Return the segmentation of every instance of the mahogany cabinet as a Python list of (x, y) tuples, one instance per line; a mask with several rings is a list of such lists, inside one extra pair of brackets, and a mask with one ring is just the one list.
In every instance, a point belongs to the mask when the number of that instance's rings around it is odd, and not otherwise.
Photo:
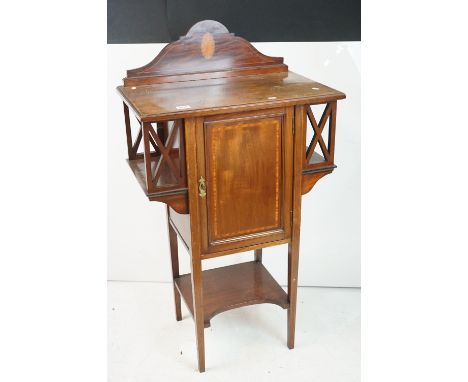
[[(179, 40), (167, 45), (153, 61), (138, 69), (128, 70), (123, 86), (116, 88), (123, 99), (129, 165), (149, 200), (166, 203), (172, 267), (176, 319), (181, 321), (181, 299), (185, 302), (195, 321), (199, 372), (205, 371), (204, 346), (204, 328), (210, 326), (210, 319), (218, 313), (242, 306), (260, 303), (273, 303), (287, 310), (287, 345), (291, 350), (294, 346), (297, 284), (302, 195), (310, 191), (317, 181), (334, 170), (335, 133), (337, 101), (346, 97), (343, 93), (289, 71), (282, 58), (265, 56), (259, 52), (247, 41), (231, 33), (220, 23), (208, 20), (197, 23)], [(285, 293), (262, 264), (262, 248), (288, 243), (288, 287)], [(202, 260), (252, 250), (255, 258), (250, 262), (210, 270), (202, 272)], [(179, 275), (178, 236), (191, 257), (191, 274)], [(314, 115), (313, 106), (324, 104), (323, 112), (319, 119)], [(132, 131), (130, 110), (136, 119), (138, 130)], [(307, 123), (313, 134), (307, 139)]]

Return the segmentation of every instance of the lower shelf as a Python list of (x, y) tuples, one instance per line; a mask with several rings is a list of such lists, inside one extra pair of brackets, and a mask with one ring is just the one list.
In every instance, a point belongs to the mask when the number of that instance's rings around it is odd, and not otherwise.
[[(202, 272), (203, 288), (204, 322), (205, 328), (210, 326), (210, 321), (215, 315), (228, 310), (244, 306), (262, 303), (270, 303), (278, 305), (284, 309), (289, 308), (288, 298), (287, 294), (275, 280), (261, 262), (247, 262), (205, 271)], [(193, 317), (193, 305), (191, 279), (191, 274), (186, 274), (175, 279), (175, 284)]]

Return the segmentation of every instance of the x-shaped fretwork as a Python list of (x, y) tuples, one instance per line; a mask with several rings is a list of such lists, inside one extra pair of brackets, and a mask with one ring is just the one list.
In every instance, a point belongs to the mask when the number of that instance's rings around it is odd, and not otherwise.
[(330, 153), (323, 139), (322, 134), (323, 131), (331, 112), (331, 104), (329, 103), (326, 107), (323, 113), (318, 126), (315, 118), (313, 114), (310, 106), (307, 107), (307, 114), (312, 126), (314, 132), (314, 136), (306, 152), (306, 160), (308, 164), (314, 152), (317, 143), (319, 143), (322, 152), (324, 156), (326, 161), (330, 161)]
[[(141, 123), (137, 118), (138, 123), (140, 126), (140, 128), (137, 137), (133, 143), (131, 151), (132, 151), (133, 155), (134, 158), (138, 152), (139, 147), (142, 139), (143, 132), (141, 124)], [(149, 136), (149, 140), (151, 145), (152, 145), (156, 152), (160, 152), (159, 151), (158, 147), (152, 136)]]
[(180, 120), (176, 120), (173, 125), (172, 129), (168, 138), (165, 146), (158, 135), (155, 131), (151, 124), (149, 124), (149, 133), (148, 137), (153, 147), (158, 148), (161, 154), (161, 156), (156, 167), (153, 182), (156, 185), (161, 174), (162, 164), (166, 162), (176, 179), (180, 179), (180, 172), (177, 167), (170, 155), (171, 150), (180, 127)]

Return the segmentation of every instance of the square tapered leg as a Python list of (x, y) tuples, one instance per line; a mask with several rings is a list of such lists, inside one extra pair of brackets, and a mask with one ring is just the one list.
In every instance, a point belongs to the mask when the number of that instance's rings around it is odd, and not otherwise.
[(204, 337), (204, 322), (203, 299), (202, 271), (201, 260), (198, 256), (192, 256), (191, 270), (193, 305), (193, 313), (195, 324), (196, 337), (198, 361), (198, 368), (200, 372), (205, 372), (205, 360)]
[(295, 337), (296, 314), (297, 292), (298, 262), (298, 244), (295, 246), (293, 241), (288, 247), (288, 290), (289, 306), (287, 316), (288, 324), (287, 329), (287, 345), (289, 349), (294, 349)]
[(181, 310), (181, 298), (180, 294), (175, 285), (174, 280), (179, 277), (179, 270), (178, 247), (177, 234), (171, 224), (169, 220), (169, 207), (167, 207), (167, 219), (169, 240), (171, 260), (172, 273), (173, 281), (173, 288), (175, 308), (175, 312), (176, 320), (179, 321), (182, 319)]

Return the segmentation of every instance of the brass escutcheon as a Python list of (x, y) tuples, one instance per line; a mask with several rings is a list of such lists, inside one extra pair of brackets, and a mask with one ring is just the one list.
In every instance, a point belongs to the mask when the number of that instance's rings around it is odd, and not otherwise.
[(201, 176), (199, 180), (199, 193), (200, 197), (204, 198), (206, 195), (206, 182), (203, 176)]

